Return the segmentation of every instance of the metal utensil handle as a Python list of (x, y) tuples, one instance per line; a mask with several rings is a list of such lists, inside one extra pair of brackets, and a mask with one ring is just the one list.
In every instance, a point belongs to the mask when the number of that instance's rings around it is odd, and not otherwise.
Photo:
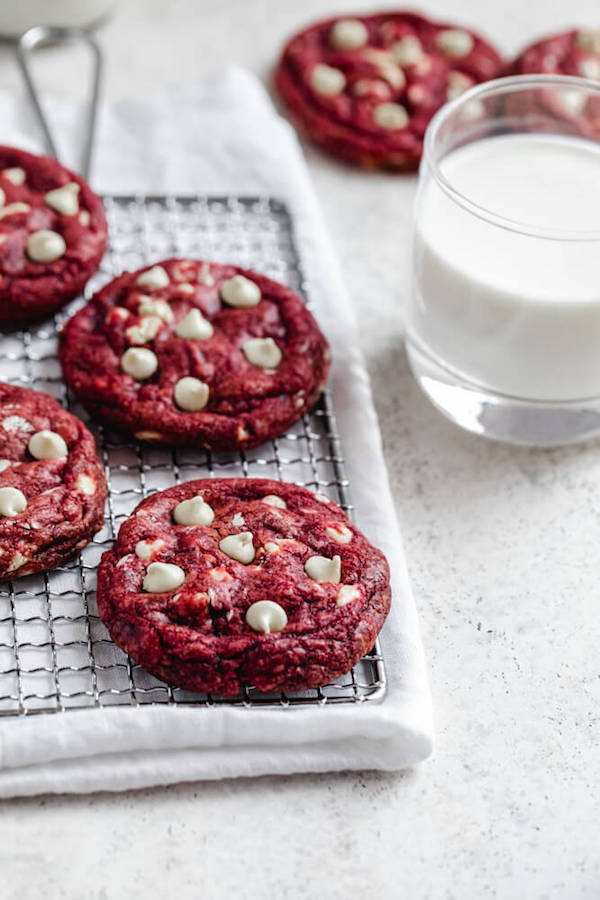
[(16, 48), (17, 59), (24, 78), (28, 93), (42, 131), (47, 153), (58, 159), (57, 147), (41, 104), (38, 92), (30, 70), (29, 56), (38, 47), (49, 44), (62, 44), (85, 43), (91, 50), (94, 63), (91, 94), (87, 106), (83, 145), (79, 170), (85, 178), (89, 179), (95, 131), (102, 70), (102, 52), (96, 40), (86, 31), (76, 28), (41, 26), (34, 26), (22, 34), (17, 43)]

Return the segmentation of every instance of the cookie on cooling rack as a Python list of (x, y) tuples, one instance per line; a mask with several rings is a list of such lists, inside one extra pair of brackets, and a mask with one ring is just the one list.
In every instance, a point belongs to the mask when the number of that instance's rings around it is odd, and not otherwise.
[(61, 336), (60, 357), (65, 380), (94, 417), (132, 433), (140, 440), (170, 444), (190, 444), (207, 449), (251, 447), (282, 433), (314, 405), (325, 383), (329, 367), (329, 348), (312, 315), (296, 292), (257, 273), (232, 266), (198, 261), (170, 259), (139, 271), (124, 274), (107, 285), (68, 321)]
[(34, 155), (18, 149), (0, 146), (0, 329), (7, 330), (26, 326), (54, 312), (80, 293), (90, 277), (97, 269), (106, 247), (107, 229), (102, 202), (81, 177), (66, 169), (55, 159)]
[(94, 439), (85, 426), (47, 394), (0, 382), (0, 581), (48, 569), (63, 563), (85, 546), (102, 525), (106, 487), (103, 470), (97, 458)]
[(264, 479), (210, 479), (193, 481), (156, 493), (142, 502), (121, 528), (115, 546), (103, 555), (98, 572), (98, 610), (114, 641), (150, 672), (173, 686), (234, 697), (243, 686), (253, 685), (263, 691), (294, 691), (323, 685), (348, 671), (373, 646), (390, 606), (389, 568), (383, 553), (373, 547), (336, 504), (326, 497), (291, 484)]
[(314, 142), (333, 155), (362, 166), (406, 170), (415, 169), (421, 156), (425, 130), (434, 113), (446, 102), (475, 84), (498, 76), (503, 60), (491, 45), (473, 32), (453, 25), (435, 23), (413, 13), (390, 11), (368, 16), (331, 19), (312, 25), (296, 35), (285, 46), (275, 73), (276, 85), (295, 122)]

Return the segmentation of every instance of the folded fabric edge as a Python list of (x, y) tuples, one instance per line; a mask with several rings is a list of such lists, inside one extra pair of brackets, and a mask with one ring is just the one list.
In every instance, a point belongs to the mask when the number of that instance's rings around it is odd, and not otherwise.
[[(421, 732), (432, 741), (427, 716), (423, 717), (423, 705), (429, 701), (417, 684), (405, 684), (399, 708), (381, 703), (364, 703), (268, 710), (218, 707), (206, 708), (159, 705), (144, 708), (130, 707), (93, 708), (6, 721), (0, 731), (0, 773), (11, 769), (69, 759), (92, 758), (118, 753), (181, 750), (195, 748), (202, 750), (231, 746), (294, 747), (304, 742), (337, 741), (342, 755), (345, 742), (363, 738), (386, 741), (401, 735)], [(415, 652), (407, 645), (406, 653)]]
[(80, 793), (146, 788), (176, 783), (262, 776), (351, 771), (374, 771), (399, 772), (425, 760), (432, 752), (430, 735), (409, 731), (384, 740), (373, 741), (368, 738), (357, 738), (348, 742), (342, 751), (338, 742), (308, 743), (267, 749), (246, 745), (209, 750), (201, 749), (149, 752), (135, 752), (57, 761), (37, 766), (19, 767), (0, 773), (0, 798), (45, 794)]

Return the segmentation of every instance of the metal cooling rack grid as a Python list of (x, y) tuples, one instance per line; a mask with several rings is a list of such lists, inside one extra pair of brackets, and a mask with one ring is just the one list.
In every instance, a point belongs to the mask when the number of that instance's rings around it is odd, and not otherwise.
[[(49, 392), (89, 424), (98, 442), (110, 488), (105, 526), (75, 560), (60, 568), (0, 585), (0, 717), (53, 712), (82, 708), (167, 703), (207, 706), (218, 705), (284, 707), (309, 704), (351, 703), (381, 700), (386, 688), (384, 667), (379, 644), (344, 677), (325, 687), (296, 694), (264, 694), (251, 687), (233, 701), (169, 687), (148, 674), (113, 644), (97, 614), (95, 599), (95, 571), (101, 555), (112, 543), (121, 523), (144, 496), (183, 480), (216, 476), (260, 476), (290, 481), (327, 494), (351, 514), (352, 510), (333, 408), (327, 391), (315, 409), (286, 434), (258, 448), (240, 453), (212, 453), (140, 445), (88, 422), (87, 414), (69, 395), (63, 383), (56, 355), (56, 333), (82, 300), (55, 316), (55, 321), (16, 335), (4, 335), (0, 343), (0, 378)], [(111, 244), (99, 271), (86, 288), (86, 299), (101, 285), (124, 269), (137, 269), (150, 260), (175, 256), (219, 259), (258, 269), (310, 296), (301, 272), (289, 213), (283, 204), (269, 198), (148, 197), (105, 197)]]

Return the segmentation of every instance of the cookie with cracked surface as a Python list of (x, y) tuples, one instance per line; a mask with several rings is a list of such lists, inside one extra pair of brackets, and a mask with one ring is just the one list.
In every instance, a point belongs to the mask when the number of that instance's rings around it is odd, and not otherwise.
[(437, 23), (410, 12), (388, 12), (373, 15), (336, 18), (314, 24), (292, 37), (284, 49), (275, 72), (275, 83), (294, 121), (314, 142), (333, 155), (365, 167), (411, 170), (417, 167), (422, 152), (424, 133), (434, 113), (444, 104), (477, 83), (496, 77), (504, 66), (501, 57), (494, 47), (472, 31), (453, 25)]
[(186, 483), (155, 494), (143, 501), (121, 528), (115, 546), (102, 557), (98, 574), (98, 610), (114, 641), (155, 676), (175, 686), (234, 697), (245, 684), (266, 691), (294, 691), (323, 685), (348, 671), (372, 647), (390, 606), (389, 568), (386, 560), (331, 499), (294, 485), (263, 479), (203, 479)]
[(87, 281), (97, 269), (106, 248), (107, 228), (102, 202), (83, 178), (65, 168), (55, 159), (31, 154), (15, 148), (0, 146), (0, 328), (6, 330), (23, 327), (53, 313), (82, 291)]
[(97, 457), (94, 439), (83, 423), (46, 394), (0, 382), (0, 581), (45, 570), (61, 564), (86, 545), (103, 524), (106, 486), (103, 470)]
[(94, 417), (134, 434), (140, 440), (170, 444), (189, 444), (206, 449), (234, 449), (258, 445), (286, 430), (314, 405), (325, 383), (330, 363), (328, 344), (301, 298), (291, 289), (258, 273), (233, 266), (192, 260), (170, 259), (113, 280), (68, 321), (61, 336), (60, 357), (65, 380)]

